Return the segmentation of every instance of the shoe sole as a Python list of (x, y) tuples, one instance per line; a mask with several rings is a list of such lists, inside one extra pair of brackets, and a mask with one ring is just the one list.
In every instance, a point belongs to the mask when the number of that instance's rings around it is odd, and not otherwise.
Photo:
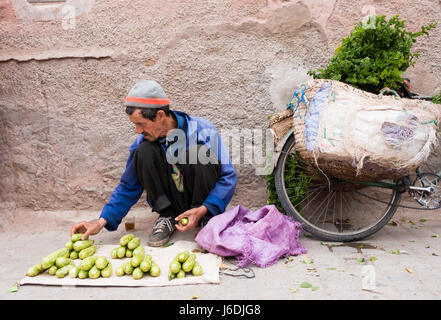
[(165, 244), (169, 241), (170, 237), (170, 236), (167, 237), (162, 240), (158, 241), (148, 241), (147, 239), (147, 242), (148, 246), (155, 247), (159, 247)]

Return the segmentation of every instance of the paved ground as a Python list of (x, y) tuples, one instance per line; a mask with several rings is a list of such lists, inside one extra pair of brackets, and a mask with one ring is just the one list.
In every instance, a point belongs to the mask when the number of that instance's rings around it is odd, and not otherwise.
[[(28, 285), (21, 286), (18, 291), (11, 293), (7, 290), (23, 277), (28, 267), (41, 259), (44, 254), (63, 245), (69, 237), (70, 227), (78, 221), (96, 218), (100, 212), (69, 211), (55, 212), (40, 212), (21, 210), (14, 212), (3, 212), (0, 228), (0, 258), (2, 269), (0, 276), (0, 299), (149, 299), (188, 300), (197, 295), (199, 300), (216, 300), (220, 299), (255, 300), (267, 299), (271, 300), (322, 299), (384, 299), (423, 299), (436, 300), (441, 298), (441, 211), (421, 211), (400, 209), (392, 219), (397, 226), (386, 226), (372, 237), (356, 243), (325, 243), (303, 234), (300, 240), (309, 252), (305, 255), (282, 259), (275, 265), (264, 269), (253, 267), (255, 278), (250, 279), (233, 277), (221, 274), (219, 285), (193, 285), (162, 287), (113, 287), (109, 288), (89, 287), (67, 287)], [(156, 215), (145, 210), (134, 210), (130, 214), (136, 216), (136, 229), (134, 233), (145, 239), (151, 230)], [(125, 231), (122, 224), (116, 232), (109, 232), (105, 230), (93, 238), (99, 243), (115, 244)], [(172, 241), (183, 239), (189, 240), (194, 238), (195, 232), (186, 234), (175, 232)], [(302, 282), (309, 282), (315, 289), (299, 287)]]

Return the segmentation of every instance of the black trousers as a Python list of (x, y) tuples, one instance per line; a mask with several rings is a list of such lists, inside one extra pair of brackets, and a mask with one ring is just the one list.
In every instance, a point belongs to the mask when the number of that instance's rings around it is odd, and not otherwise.
[(173, 169), (172, 165), (168, 163), (165, 152), (159, 142), (151, 142), (145, 139), (138, 147), (135, 152), (133, 166), (139, 180), (141, 184), (146, 191), (152, 205), (152, 209), (163, 217), (175, 217), (189, 209), (201, 206), (211, 190), (214, 188), (219, 176), (221, 167), (219, 163), (215, 163), (201, 164), (199, 160), (194, 164), (189, 164), (189, 150), (186, 155), (187, 159), (186, 164), (176, 164), (183, 178), (183, 184), (184, 188), (183, 193), (179, 191), (172, 177)]

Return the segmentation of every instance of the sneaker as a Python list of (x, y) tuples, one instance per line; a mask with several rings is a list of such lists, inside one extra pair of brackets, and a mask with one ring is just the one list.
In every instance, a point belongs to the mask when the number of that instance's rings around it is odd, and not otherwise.
[(148, 246), (157, 247), (161, 246), (165, 244), (169, 241), (171, 235), (176, 229), (171, 217), (159, 217), (154, 224), (152, 234), (148, 237), (147, 242)]

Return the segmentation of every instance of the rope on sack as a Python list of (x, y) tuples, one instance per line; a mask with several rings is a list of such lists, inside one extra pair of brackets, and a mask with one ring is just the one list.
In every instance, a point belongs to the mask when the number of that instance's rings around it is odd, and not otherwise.
[[(293, 95), (291, 99), (290, 103), (287, 104), (287, 109), (293, 110), (293, 116), (299, 110), (299, 118), (302, 119), (300, 112), (300, 103), (303, 103), (305, 107), (304, 122), (305, 120), (308, 109), (311, 100), (307, 98), (305, 91), (307, 85), (303, 84), (299, 87), (295, 88)], [(313, 152), (313, 156), (316, 166), (319, 170), (326, 178), (328, 182), (330, 188), (330, 179), (320, 167), (317, 160), (318, 157), (316, 152)], [(330, 90), (328, 97), (329, 100), (335, 101), (335, 94), (333, 90)], [(334, 147), (334, 145), (329, 138), (327, 139)], [(308, 82), (308, 85), (311, 86), (311, 82)], [(326, 128), (325, 130), (325, 139), (326, 137)], [(301, 94), (301, 96), (298, 95)], [(294, 106), (295, 103), (295, 108)]]
[[(304, 104), (305, 108), (305, 113), (303, 117), (305, 118), (306, 116), (307, 111), (309, 102), (309, 99), (307, 98), (305, 93), (306, 87), (303, 83), (299, 88), (297, 87), (294, 91), (293, 95), (290, 101), (291, 102), (287, 104), (287, 109), (293, 110), (293, 114), (295, 114), (298, 110), (299, 112), (299, 118), (302, 119), (302, 117), (300, 113), (300, 105), (301, 101)], [(294, 107), (294, 103), (296, 103), (295, 109)], [(301, 94), (301, 97), (298, 95)]]
[(398, 93), (394, 90), (391, 89), (387, 87), (386, 87), (382, 89), (379, 94), (379, 98), (381, 99), (383, 97), (384, 93), (392, 93), (394, 96), (394, 98), (399, 99), (401, 98)]
[(433, 121), (430, 121), (422, 123), (420, 124), (424, 125), (432, 123), (436, 125), (437, 126), (439, 126), (439, 123), (435, 120), (431, 120)]
[(335, 94), (333, 90), (332, 91), (332, 87), (329, 93), (329, 96), (328, 97), (330, 101), (332, 99), (333, 102), (335, 102)]

